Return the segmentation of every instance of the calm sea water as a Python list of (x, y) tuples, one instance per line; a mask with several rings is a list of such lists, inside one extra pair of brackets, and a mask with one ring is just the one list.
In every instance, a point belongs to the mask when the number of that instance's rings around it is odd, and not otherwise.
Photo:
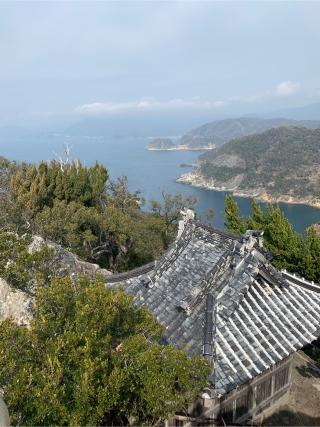
[[(207, 208), (212, 208), (215, 213), (212, 224), (223, 229), (224, 200), (227, 193), (221, 192), (216, 192), (192, 187), (174, 182), (180, 174), (191, 169), (179, 166), (183, 163), (192, 164), (198, 156), (199, 152), (178, 151), (174, 152), (155, 152), (143, 150), (148, 142), (148, 138), (105, 138), (79, 137), (75, 138), (59, 135), (39, 138), (0, 141), (0, 154), (10, 159), (23, 160), (31, 162), (56, 158), (56, 154), (63, 154), (63, 147), (66, 143), (72, 147), (72, 157), (77, 158), (88, 166), (97, 160), (102, 163), (108, 168), (112, 180), (124, 174), (128, 177), (131, 190), (141, 190), (143, 196), (146, 200), (155, 199), (161, 199), (161, 192), (175, 193), (179, 192), (186, 196), (191, 195), (197, 198), (196, 210), (198, 215), (204, 219)], [(289, 205), (281, 203), (279, 205), (294, 226), (297, 231), (302, 232), (308, 225), (320, 221), (320, 210), (302, 205)], [(249, 215), (251, 199), (236, 198), (242, 215)]]

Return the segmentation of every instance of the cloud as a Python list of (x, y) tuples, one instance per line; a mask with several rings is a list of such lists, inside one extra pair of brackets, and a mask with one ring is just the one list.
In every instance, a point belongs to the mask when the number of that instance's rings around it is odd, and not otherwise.
[(109, 114), (134, 111), (150, 111), (174, 109), (174, 110), (183, 109), (212, 109), (224, 107), (229, 103), (219, 100), (214, 101), (202, 100), (197, 97), (189, 99), (184, 99), (176, 98), (166, 101), (162, 101), (152, 98), (144, 98), (136, 101), (114, 102), (94, 102), (92, 103), (79, 105), (74, 110), (75, 113), (88, 114)]
[(285, 97), (290, 96), (298, 92), (301, 86), (302, 85), (298, 82), (294, 82), (289, 80), (288, 81), (284, 81), (280, 83), (276, 86), (276, 93), (278, 96), (282, 96)]

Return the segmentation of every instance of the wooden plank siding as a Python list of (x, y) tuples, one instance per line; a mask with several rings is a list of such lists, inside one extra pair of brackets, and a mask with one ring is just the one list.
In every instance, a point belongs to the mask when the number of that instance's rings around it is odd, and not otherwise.
[(291, 375), (292, 355), (291, 355), (275, 365), (248, 383), (241, 386), (220, 398), (210, 399), (206, 399), (198, 398), (196, 402), (189, 407), (189, 413), (185, 415), (179, 414), (168, 421), (167, 426), (172, 427), (177, 425), (186, 427), (198, 425), (205, 425), (227, 424), (234, 423), (239, 424), (244, 423), (249, 419), (255, 420), (263, 410), (269, 407), (281, 397), (285, 393), (289, 390), (291, 382)]

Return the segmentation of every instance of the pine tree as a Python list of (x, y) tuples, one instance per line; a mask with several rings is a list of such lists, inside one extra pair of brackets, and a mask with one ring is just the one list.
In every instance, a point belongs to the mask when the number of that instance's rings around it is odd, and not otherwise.
[(237, 234), (243, 234), (246, 230), (246, 225), (244, 220), (241, 216), (239, 212), (239, 209), (237, 204), (234, 200), (231, 195), (227, 195), (225, 201), (225, 215), (226, 221), (224, 225), (230, 231)]
[(253, 199), (251, 207), (251, 212), (252, 210), (251, 216), (248, 218), (247, 223), (247, 227), (248, 229), (259, 230), (264, 231), (267, 223), (267, 221), (263, 211), (260, 205)]
[(320, 236), (318, 235), (314, 226), (312, 226), (307, 229), (306, 244), (306, 248), (304, 262), (304, 276), (313, 281), (320, 283)]
[(302, 269), (302, 262), (304, 255), (304, 244), (302, 236), (297, 233), (293, 230), (293, 227), (283, 213), (280, 208), (269, 205), (266, 212), (267, 224), (265, 228), (264, 239), (265, 245), (272, 253), (274, 257), (274, 265), (278, 268), (285, 268), (289, 270), (301, 273)]

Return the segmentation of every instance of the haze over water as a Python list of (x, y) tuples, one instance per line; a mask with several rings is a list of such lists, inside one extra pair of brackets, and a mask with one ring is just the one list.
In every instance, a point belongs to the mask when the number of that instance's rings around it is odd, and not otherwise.
[[(72, 157), (77, 158), (87, 165), (93, 164), (96, 160), (107, 166), (111, 180), (123, 175), (128, 177), (130, 190), (140, 190), (146, 201), (153, 199), (160, 200), (162, 191), (173, 194), (179, 192), (186, 196), (191, 195), (197, 197), (196, 211), (199, 217), (204, 220), (206, 210), (210, 208), (215, 212), (212, 224), (219, 228), (223, 228), (224, 218), (224, 202), (226, 193), (206, 190), (185, 185), (175, 182), (177, 176), (191, 169), (179, 166), (183, 163), (190, 164), (195, 162), (200, 153), (189, 151), (180, 151), (162, 152), (148, 151), (144, 149), (149, 140), (143, 137), (139, 138), (69, 137), (60, 135), (28, 139), (28, 138), (0, 141), (0, 154), (13, 160), (24, 160), (30, 162), (35, 162), (57, 158), (56, 154), (62, 154), (64, 144), (68, 144), (72, 150)], [(280, 207), (298, 232), (302, 232), (309, 225), (320, 221), (320, 210), (304, 205), (291, 205), (280, 203)], [(250, 211), (251, 200), (244, 198), (236, 198), (242, 215), (248, 215)]]

